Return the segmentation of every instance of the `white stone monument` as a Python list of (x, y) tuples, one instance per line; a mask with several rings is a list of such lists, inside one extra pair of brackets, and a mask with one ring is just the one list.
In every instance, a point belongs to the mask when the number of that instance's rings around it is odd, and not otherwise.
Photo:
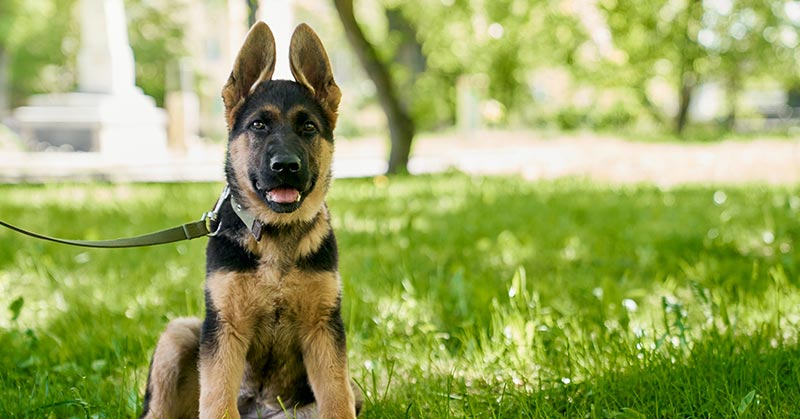
[(263, 21), (268, 24), (276, 40), (276, 58), (275, 70), (273, 74), (273, 79), (281, 79), (294, 80), (289, 65), (289, 43), (295, 28), (299, 22), (296, 22), (294, 8), (294, 0), (259, 0), (259, 6), (257, 12), (257, 19)]
[(29, 105), (15, 110), (14, 115), (22, 135), (34, 149), (50, 148), (83, 151), (99, 152), (107, 155), (144, 158), (162, 156), (167, 153), (166, 117), (164, 111), (156, 107), (153, 99), (145, 95), (135, 84), (133, 55), (128, 39), (123, 0), (80, 0), (81, 46), (78, 56), (78, 92), (38, 95), (30, 98)]

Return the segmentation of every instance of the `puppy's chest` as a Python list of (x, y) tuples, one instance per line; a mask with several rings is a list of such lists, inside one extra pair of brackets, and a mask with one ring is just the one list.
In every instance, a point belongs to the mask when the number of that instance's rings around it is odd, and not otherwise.
[(304, 324), (308, 322), (308, 293), (313, 292), (308, 275), (296, 269), (286, 270), (277, 268), (273, 266), (263, 265), (256, 271), (254, 284), (249, 290), (254, 298), (253, 303), (256, 307), (257, 316), (254, 326), (254, 332), (248, 356), (251, 361), (257, 363), (259, 359), (264, 360), (273, 358), (284, 359), (290, 355), (298, 353), (299, 337)]
[(249, 293), (259, 315), (259, 322), (269, 328), (274, 328), (292, 321), (295, 317), (299, 307), (303, 302), (298, 300), (306, 286), (303, 280), (304, 274), (294, 269), (287, 269), (272, 265), (263, 264), (253, 273), (253, 280), (243, 284), (242, 293)]
[(245, 325), (253, 331), (257, 340), (261, 341), (284, 340), (292, 333), (296, 333), (305, 326), (316, 324), (320, 318), (329, 314), (339, 303), (339, 280), (335, 271), (315, 271), (301, 268), (295, 263), (279, 263), (275, 260), (261, 257), (255, 268), (241, 271), (231, 271), (221, 270), (210, 274), (207, 280), (207, 291), (213, 307), (217, 309), (222, 319), (232, 324)]

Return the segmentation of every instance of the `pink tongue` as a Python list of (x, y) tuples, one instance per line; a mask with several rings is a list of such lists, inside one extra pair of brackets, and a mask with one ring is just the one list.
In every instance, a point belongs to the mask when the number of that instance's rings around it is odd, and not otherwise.
[(278, 203), (284, 204), (289, 203), (293, 203), (297, 201), (300, 195), (296, 189), (290, 188), (277, 188), (269, 191), (269, 197), (271, 201)]

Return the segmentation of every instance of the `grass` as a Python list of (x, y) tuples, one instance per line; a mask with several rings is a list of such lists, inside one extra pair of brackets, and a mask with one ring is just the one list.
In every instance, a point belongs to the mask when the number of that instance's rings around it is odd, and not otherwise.
[[(665, 191), (649, 186), (610, 187), (572, 179), (531, 183), (513, 178), (487, 178), (448, 174), (428, 177), (336, 180), (329, 201), (339, 242), (351, 373), (367, 394), (364, 418), (743, 418), (800, 417), (800, 348), (797, 340), (800, 321), (800, 262), (796, 238), (800, 236), (800, 190), (796, 187), (684, 187)], [(203, 314), (204, 240), (133, 250), (89, 250), (49, 244), (0, 230), (0, 418), (132, 418), (139, 412), (149, 357), (162, 328), (174, 317)], [(130, 184), (0, 186), (0, 218), (55, 235), (87, 239), (130, 235), (171, 226), (197, 217), (215, 201), (220, 185)]]

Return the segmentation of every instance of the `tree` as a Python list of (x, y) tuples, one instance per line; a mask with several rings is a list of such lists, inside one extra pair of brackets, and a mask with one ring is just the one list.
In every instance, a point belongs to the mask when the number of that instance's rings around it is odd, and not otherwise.
[(38, 2), (28, 2), (16, 0), (9, 1), (3, 0), (0, 13), (0, 44), (4, 50), (7, 58), (8, 102), (11, 107), (21, 104), (25, 98), (34, 93), (69, 90), (75, 84), (74, 71), (74, 55), (77, 51), (77, 26), (72, 12), (74, 8), (75, 0), (50, 0)]
[(432, 2), (425, 0), (372, 0), (370, 7), (383, 7), (386, 22), (362, 21), (358, 23), (354, 15), (352, 0), (333, 0), (355, 54), (375, 84), (378, 99), (386, 114), (392, 139), (392, 151), (389, 163), (389, 172), (405, 166), (414, 130), (420, 127), (431, 128), (453, 124), (455, 117), (457, 80), (463, 75), (478, 75), (487, 81), (486, 94), (507, 109), (526, 109), (533, 100), (528, 84), (530, 72), (538, 66), (554, 62), (568, 61), (584, 37), (574, 18), (548, 2), (534, 2), (510, 0), (447, 0)]
[(760, 0), (738, 0), (729, 7), (711, 7), (706, 9), (702, 42), (709, 53), (710, 61), (718, 63), (714, 73), (717, 78), (725, 83), (729, 106), (725, 121), (728, 129), (734, 128), (737, 115), (737, 98), (748, 80), (762, 78), (775, 80), (790, 91), (797, 81), (800, 73), (800, 59), (795, 53), (795, 48), (798, 44), (798, 27), (800, 27), (800, 3), (794, 2), (765, 4)]
[(486, 90), (487, 98), (498, 102), (509, 110), (529, 108), (533, 100), (529, 86), (529, 75), (540, 66), (570, 64), (576, 49), (586, 37), (575, 16), (563, 10), (553, 2), (538, 2), (507, 0), (446, 0), (433, 2), (425, 0), (383, 0), (387, 8), (398, 8), (415, 29), (417, 39), (426, 58), (425, 72), (417, 77), (416, 88), (411, 91), (414, 95), (412, 112), (418, 122), (427, 126), (437, 126), (430, 118), (447, 118), (446, 123), (452, 123), (455, 112), (455, 86), (459, 77), (466, 75), (478, 75), (487, 81)]
[[(643, 106), (659, 121), (665, 120), (661, 110), (652, 103), (647, 91), (650, 82), (655, 79), (667, 79), (674, 85), (678, 103), (673, 126), (676, 133), (681, 133), (685, 127), (688, 120), (688, 112), (695, 88), (700, 81), (702, 75), (696, 71), (696, 62), (703, 55), (696, 42), (699, 21), (702, 17), (702, 0), (688, 0), (684, 2), (671, 2), (664, 0), (644, 3), (633, 0), (620, 0), (615, 2), (602, 2), (599, 9), (604, 13), (615, 47), (623, 51), (624, 59), (615, 63), (607, 62), (606, 75), (619, 83), (630, 83), (640, 94), (639, 99)], [(670, 64), (667, 69), (665, 63)]]
[(179, 20), (182, 15), (183, 6), (180, 2), (172, 1), (155, 2), (144, 0), (126, 0), (126, 17), (128, 21), (129, 40), (134, 53), (136, 68), (136, 83), (148, 95), (152, 96), (159, 106), (163, 106), (167, 88), (167, 71), (176, 71), (177, 60), (186, 55), (186, 49), (184, 45), (184, 23)]
[(12, 29), (13, 17), (16, 13), (18, 7), (15, 0), (8, 0), (0, 3), (0, 121), (5, 116), (9, 109), (8, 61), (9, 37)]
[(367, 39), (356, 19), (353, 6), (353, 0), (333, 0), (335, 8), (344, 28), (346, 36), (363, 68), (375, 86), (378, 100), (386, 115), (390, 133), (391, 148), (388, 163), (387, 174), (406, 173), (412, 143), (415, 133), (415, 125), (408, 112), (398, 95), (397, 85), (391, 74), (389, 67), (380, 57), (375, 47)]
[(255, 23), (257, 18), (257, 13), (259, 5), (259, 0), (245, 0), (248, 14), (248, 27), (252, 27)]
[[(70, 91), (75, 88), (76, 79), (75, 75), (76, 57), (80, 43), (78, 16), (74, 13), (77, 0), (41, 0), (34, 2), (15, 0), (0, 0), (0, 65), (4, 56), (7, 60), (7, 72), (8, 88), (3, 90), (2, 79), (3, 71), (0, 67), (0, 97), (5, 96), (10, 106), (21, 105), (27, 97), (37, 93)], [(182, 25), (173, 17), (180, 16), (180, 4), (174, 1), (160, 2), (156, 5), (144, 0), (126, 0), (126, 11), (129, 27), (129, 38), (135, 55), (137, 84), (149, 95), (153, 96), (159, 104), (163, 103), (165, 91), (165, 73), (170, 62), (184, 53)]]
[(628, 83), (641, 93), (641, 104), (661, 120), (666, 119), (657, 115), (663, 111), (652, 105), (648, 93), (648, 84), (655, 79), (666, 79), (674, 86), (678, 104), (675, 114), (673, 129), (678, 135), (682, 134), (688, 122), (688, 113), (698, 84), (709, 81), (723, 82), (726, 86), (729, 106), (727, 125), (732, 128), (736, 115), (736, 98), (748, 79), (771, 78), (780, 81), (788, 87), (798, 72), (798, 56), (793, 50), (797, 45), (800, 16), (791, 17), (789, 13), (800, 15), (800, 10), (787, 12), (796, 2), (745, 0), (710, 2), (701, 0), (640, 2), (632, 0), (599, 1), (599, 8), (605, 15), (615, 47), (623, 51), (626, 59), (619, 63), (605, 63), (606, 77), (614, 77), (618, 83)]

